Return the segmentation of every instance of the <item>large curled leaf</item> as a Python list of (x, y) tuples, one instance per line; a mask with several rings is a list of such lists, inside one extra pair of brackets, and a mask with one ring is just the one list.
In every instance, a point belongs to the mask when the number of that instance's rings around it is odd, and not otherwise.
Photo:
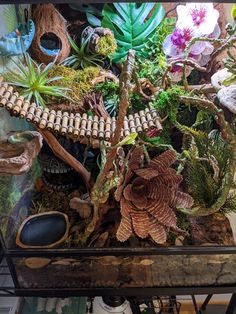
[(89, 24), (95, 27), (101, 26), (101, 22), (100, 18), (102, 17), (102, 12), (103, 4), (84, 4), (76, 3), (72, 3), (68, 5), (70, 6), (70, 8), (77, 11), (85, 13)]
[(164, 11), (163, 6), (159, 3), (144, 3), (140, 4), (134, 3), (115, 3), (111, 4), (105, 4), (103, 10), (103, 14), (102, 27), (108, 28), (112, 30), (117, 41), (118, 48), (116, 52), (112, 58), (115, 63), (119, 63), (123, 61), (126, 56), (129, 49), (135, 50), (138, 55), (144, 55), (143, 49), (145, 45), (146, 40), (155, 33), (156, 28), (160, 23), (164, 16)]

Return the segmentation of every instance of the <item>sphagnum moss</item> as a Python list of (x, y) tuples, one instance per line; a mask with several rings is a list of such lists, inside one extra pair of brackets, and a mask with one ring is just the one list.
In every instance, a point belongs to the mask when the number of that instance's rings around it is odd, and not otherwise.
[(96, 46), (96, 50), (97, 54), (104, 56), (108, 56), (114, 54), (117, 48), (116, 40), (115, 39), (113, 35), (109, 35), (108, 33), (108, 35), (101, 37), (98, 41)]

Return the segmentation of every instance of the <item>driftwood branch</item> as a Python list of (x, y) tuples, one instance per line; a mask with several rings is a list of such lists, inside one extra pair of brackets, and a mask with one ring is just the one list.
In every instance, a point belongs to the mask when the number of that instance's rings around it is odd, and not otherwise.
[(108, 152), (106, 157), (106, 161), (103, 169), (98, 176), (95, 184), (93, 187), (91, 195), (91, 199), (94, 206), (93, 220), (87, 228), (87, 232), (91, 233), (94, 229), (99, 217), (99, 213), (98, 212), (101, 201), (107, 198), (104, 198), (104, 193), (109, 193), (109, 191), (105, 191), (104, 186), (106, 181), (109, 176), (110, 171), (114, 165), (113, 163), (116, 157), (117, 151), (117, 145), (120, 141), (121, 133), (124, 123), (125, 118), (129, 104), (129, 94), (131, 87), (131, 81), (134, 67), (135, 57), (135, 52), (131, 49), (128, 54), (127, 59), (123, 68), (120, 79), (120, 95), (119, 110), (117, 119), (116, 128), (113, 136), (111, 140), (111, 148)]
[(76, 171), (78, 172), (83, 179), (85, 184), (86, 184), (87, 189), (90, 190), (91, 188), (91, 173), (87, 171), (87, 170), (82, 164), (63, 148), (52, 133), (46, 130), (41, 130), (43, 129), (38, 128), (38, 132), (40, 132), (44, 139), (47, 143), (55, 155), (69, 165)]
[(184, 67), (189, 66), (201, 72), (207, 72), (207, 69), (204, 67), (199, 66), (194, 60), (190, 59), (186, 59), (182, 60), (179, 60), (170, 62), (168, 65), (168, 66), (163, 74), (162, 81), (162, 85), (164, 89), (165, 87), (166, 79), (168, 75), (168, 74), (172, 69), (174, 66), (179, 65), (183, 65)]
[(91, 110), (94, 114), (105, 119), (110, 118), (110, 116), (107, 111), (104, 105), (102, 93), (100, 92), (91, 92), (85, 96), (84, 101), (84, 106), (87, 110)]
[(227, 49), (228, 49), (233, 46), (236, 42), (236, 36), (233, 36), (231, 37), (227, 40), (217, 49), (213, 52), (211, 56), (211, 60), (208, 65), (207, 68), (207, 72), (210, 72), (211, 69), (214, 61), (216, 57), (220, 55), (221, 53)]

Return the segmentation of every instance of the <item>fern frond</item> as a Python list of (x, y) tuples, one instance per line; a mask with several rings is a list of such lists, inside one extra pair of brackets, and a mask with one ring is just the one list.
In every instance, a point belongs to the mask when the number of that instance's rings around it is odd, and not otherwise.
[(218, 195), (219, 186), (217, 182), (214, 181), (212, 169), (210, 165), (207, 161), (203, 161), (193, 158), (188, 161), (187, 168), (187, 174), (186, 181), (188, 186), (189, 192), (196, 202), (202, 205), (205, 207), (209, 207), (213, 204), (216, 199)]
[(220, 212), (224, 214), (235, 213), (236, 213), (236, 192), (235, 192), (228, 196), (228, 197), (223, 207), (222, 206)]

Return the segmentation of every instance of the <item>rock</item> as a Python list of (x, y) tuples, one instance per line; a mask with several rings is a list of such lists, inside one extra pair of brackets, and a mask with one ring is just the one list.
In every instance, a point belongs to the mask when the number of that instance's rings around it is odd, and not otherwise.
[(11, 133), (11, 135), (6, 138), (0, 139), (0, 175), (19, 175), (29, 171), (35, 158), (38, 154), (41, 149), (42, 145), (43, 139), (40, 133), (33, 131), (25, 131), (27, 132), (16, 133), (18, 132)]
[(223, 81), (227, 79), (232, 76), (232, 73), (228, 72), (229, 71), (225, 68), (224, 68), (220, 70), (219, 70), (215, 73), (212, 75), (211, 80), (211, 84), (217, 89), (221, 89), (223, 85)]
[(218, 99), (222, 106), (226, 107), (228, 110), (235, 114), (236, 114), (236, 85), (234, 84), (228, 87), (224, 87), (219, 90), (217, 94)]

